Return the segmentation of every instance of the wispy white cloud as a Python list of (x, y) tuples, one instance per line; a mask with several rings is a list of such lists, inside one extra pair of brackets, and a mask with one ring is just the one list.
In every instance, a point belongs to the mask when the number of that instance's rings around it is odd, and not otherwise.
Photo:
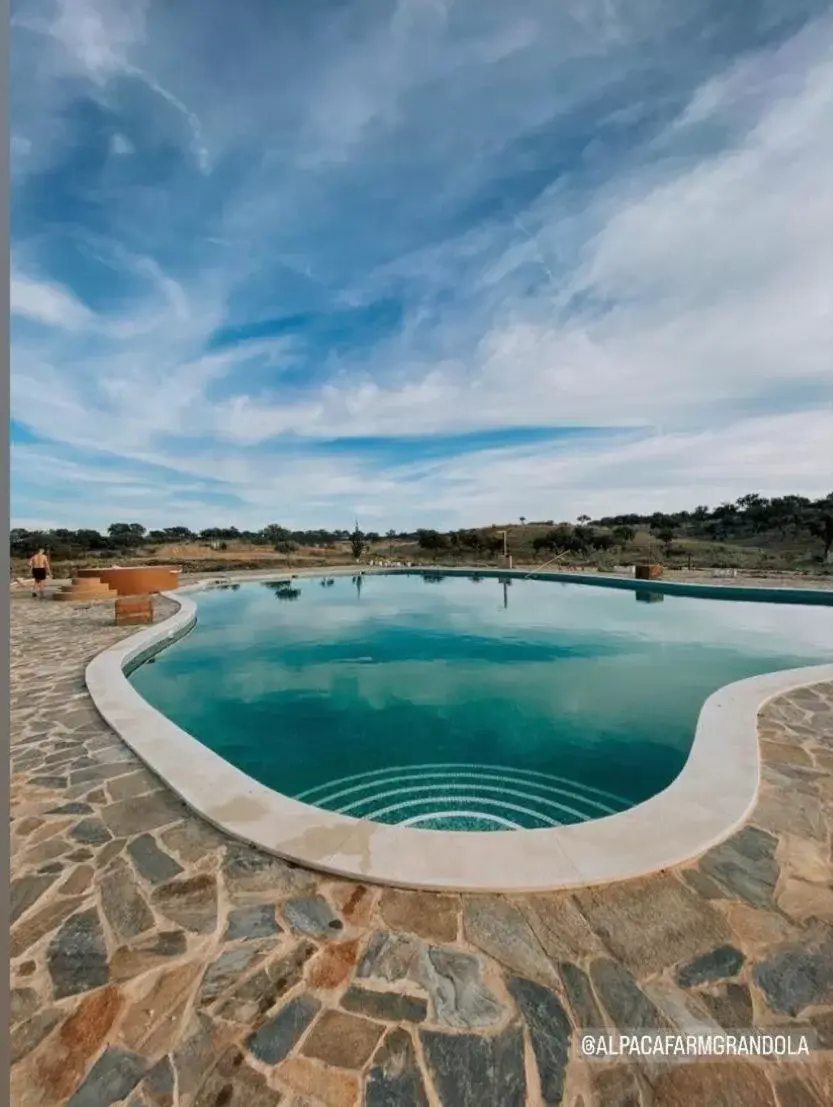
[(93, 313), (69, 291), (57, 284), (35, 280), (13, 272), (10, 287), (10, 307), (13, 314), (47, 326), (72, 331), (77, 331), (90, 325), (93, 320)]
[[(79, 497), (79, 512), (116, 513), (124, 488), (149, 487), (147, 522), (169, 511), (206, 524), (217, 511), (254, 526), (277, 513), (312, 525), (340, 512), (398, 525), (663, 507), (727, 498), (747, 490), (824, 492), (830, 484), (831, 206), (823, 135), (833, 126), (833, 69), (825, 48), (829, 14), (805, 25), (774, 1), (726, 65), (717, 65), (706, 44), (720, 21), (688, 35), (700, 4), (618, 3), (397, 3), (382, 18), (363, 3), (339, 8), (324, 18), (281, 6), (203, 19), (202, 8), (79, 0), (26, 0), (18, 17), (38, 79), (13, 121), (31, 148), (19, 161), (12, 310), (18, 319), (13, 350), (13, 415), (60, 460), (62, 450), (108, 450), (113, 496)], [(404, 440), (398, 465), (383, 470), (362, 447), (329, 453), (325, 441), (569, 425), (636, 429), (615, 445), (596, 437), (532, 449), (460, 447), (457, 456), (410, 464)], [(76, 509), (42, 487), (28, 493), (66, 522)], [(400, 309), (397, 326), (377, 326), (372, 312), (389, 300)], [(73, 267), (60, 252), (71, 238), (96, 262)], [(66, 119), (96, 103), (96, 121), (70, 133)], [(793, 33), (767, 38), (776, 16), (797, 21)], [(220, 480), (224, 501), (200, 498), (209, 479)], [(120, 481), (112, 458), (140, 468)], [(103, 155), (76, 161), (79, 140)]]

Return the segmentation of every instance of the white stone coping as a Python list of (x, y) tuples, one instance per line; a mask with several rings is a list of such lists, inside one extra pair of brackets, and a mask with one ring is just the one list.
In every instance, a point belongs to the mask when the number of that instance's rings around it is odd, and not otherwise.
[(790, 689), (833, 680), (833, 664), (770, 673), (727, 685), (708, 697), (701, 711), (688, 760), (679, 775), (665, 790), (627, 811), (587, 822), (547, 829), (479, 832), (443, 831), (388, 825), (329, 812), (273, 791), (231, 765), (150, 705), (127, 680), (125, 671), (188, 632), (196, 622), (197, 606), (185, 593), (212, 586), (207, 581), (165, 595), (181, 605), (173, 616), (100, 653), (86, 668), (86, 684), (99, 713), (144, 763), (193, 810), (225, 833), (270, 853), (317, 870), (370, 882), (417, 889), (524, 893), (604, 883), (647, 874), (693, 859), (726, 838), (745, 821), (756, 801), (759, 778), (757, 714), (766, 702)]

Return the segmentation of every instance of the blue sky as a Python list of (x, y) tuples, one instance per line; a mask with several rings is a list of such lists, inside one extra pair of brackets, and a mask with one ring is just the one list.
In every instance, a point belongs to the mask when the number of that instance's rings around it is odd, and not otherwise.
[(832, 231), (829, 136), (833, 131), (832, 11), (822, 0), (291, 0), (157, 0), (15, 0), (12, 44), (12, 524), (99, 527), (121, 519), (152, 525), (349, 526), (357, 516), (367, 529), (452, 526), (713, 504), (747, 492), (824, 494), (833, 486)]

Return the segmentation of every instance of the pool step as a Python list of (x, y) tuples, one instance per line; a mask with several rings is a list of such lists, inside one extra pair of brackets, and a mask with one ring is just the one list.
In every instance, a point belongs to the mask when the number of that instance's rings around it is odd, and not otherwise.
[(503, 766), (454, 764), (424, 764), (377, 770), (331, 781), (296, 795), (297, 800), (357, 818), (426, 829), (493, 831), (542, 828), (573, 824), (609, 816), (631, 807), (629, 799), (575, 781), (540, 772)]
[(108, 585), (96, 578), (91, 577), (73, 578), (70, 585), (64, 586), (53, 596), (55, 600), (63, 602), (74, 602), (109, 599), (114, 599), (117, 593)]

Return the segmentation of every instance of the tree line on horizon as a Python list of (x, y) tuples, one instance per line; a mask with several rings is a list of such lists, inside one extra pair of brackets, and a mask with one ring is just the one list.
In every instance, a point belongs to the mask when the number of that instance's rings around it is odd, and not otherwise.
[[(712, 508), (701, 504), (691, 511), (618, 514), (594, 519), (582, 514), (574, 524), (552, 520), (528, 521), (524, 516), (508, 528), (533, 528), (536, 532), (530, 543), (536, 553), (549, 551), (581, 553), (622, 549), (634, 540), (638, 531), (648, 530), (667, 550), (676, 538), (684, 536), (717, 542), (763, 538), (814, 540), (821, 560), (829, 561), (833, 547), (833, 491), (817, 501), (798, 494), (769, 498), (754, 492)], [(209, 544), (222, 550), (231, 543), (267, 547), (286, 555), (301, 547), (331, 548), (348, 542), (355, 557), (379, 542), (409, 541), (435, 556), (445, 551), (454, 553), (495, 554), (501, 551), (506, 525), (445, 531), (422, 529), (406, 532), (361, 532), (357, 522), (353, 530), (339, 529), (294, 530), (272, 523), (255, 532), (234, 527), (211, 527), (196, 531), (182, 525), (148, 530), (139, 523), (113, 523), (103, 532), (89, 528), (37, 530), (13, 528), (10, 533), (11, 557), (28, 557), (38, 548), (47, 548), (54, 559), (84, 556), (124, 556), (158, 545)]]

